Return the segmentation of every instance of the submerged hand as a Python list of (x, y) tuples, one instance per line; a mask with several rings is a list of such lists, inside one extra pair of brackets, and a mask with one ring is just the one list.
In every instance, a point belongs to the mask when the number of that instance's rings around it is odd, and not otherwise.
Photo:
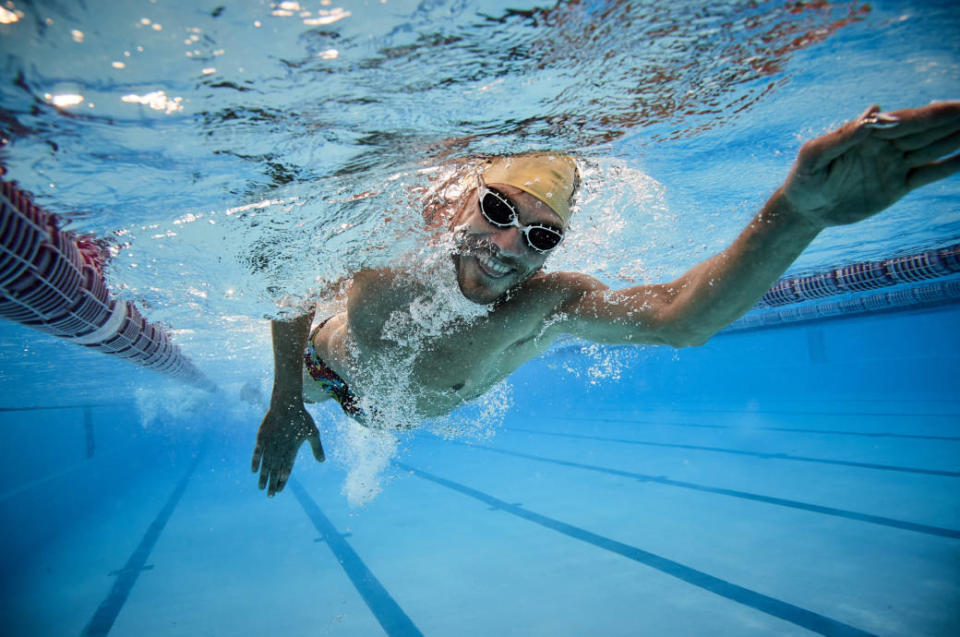
[(267, 488), (267, 495), (271, 497), (283, 489), (292, 470), (299, 448), (305, 440), (310, 443), (315, 459), (322, 463), (325, 459), (318, 431), (311, 416), (305, 409), (301, 400), (292, 401), (273, 401), (264, 418), (259, 429), (252, 460), (252, 472), (260, 472), (259, 489)]
[(952, 155), (960, 146), (960, 101), (938, 103), (925, 107), (884, 113), (876, 106), (870, 108), (860, 118), (803, 145), (782, 192), (792, 206), (820, 228), (857, 222), (878, 213), (912, 190), (948, 176), (960, 170), (960, 156)]

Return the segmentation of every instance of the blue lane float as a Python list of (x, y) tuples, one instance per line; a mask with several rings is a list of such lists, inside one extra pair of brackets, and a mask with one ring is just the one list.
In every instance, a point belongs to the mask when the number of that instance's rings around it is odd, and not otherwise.
[[(917, 309), (956, 303), (960, 298), (960, 243), (943, 248), (879, 261), (855, 263), (812, 275), (780, 279), (761, 299), (751, 311), (724, 329), (725, 333), (777, 327), (794, 323), (908, 309)], [(885, 287), (893, 287), (888, 291), (877, 291)]]
[(960, 302), (960, 279), (946, 281), (937, 281), (887, 292), (879, 292), (868, 294), (851, 295), (847, 298), (822, 302), (809, 302), (783, 308), (756, 308), (733, 323), (720, 333), (778, 327), (793, 323), (855, 316), (879, 312), (912, 309), (919, 309), (945, 305)]
[(210, 391), (217, 389), (171, 341), (169, 335), (160, 327), (147, 321), (133, 303), (111, 298), (102, 273), (101, 251), (92, 242), (60, 228), (57, 217), (35, 205), (27, 194), (8, 181), (0, 184), (0, 317), (64, 339), (77, 345), (112, 355)]
[(863, 262), (842, 266), (823, 273), (800, 277), (789, 277), (778, 280), (756, 305), (757, 309), (774, 307), (834, 296), (845, 293), (862, 292), (907, 283), (916, 283), (948, 276), (960, 272), (960, 243), (943, 248), (879, 261)]

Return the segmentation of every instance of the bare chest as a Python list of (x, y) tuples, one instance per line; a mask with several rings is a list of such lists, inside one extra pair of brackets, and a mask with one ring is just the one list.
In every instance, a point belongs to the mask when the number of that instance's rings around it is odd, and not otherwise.
[(410, 375), (413, 380), (426, 391), (441, 392), (455, 392), (460, 398), (471, 399), (485, 392), (492, 386), (500, 382), (526, 361), (535, 356), (542, 350), (538, 341), (537, 326), (519, 325), (510, 322), (507, 317), (494, 315), (462, 326), (455, 326), (449, 333), (425, 339), (422, 347), (411, 359)]
[(325, 355), (358, 394), (370, 396), (387, 395), (402, 384), (416, 402), (418, 412), (427, 418), (444, 415), (464, 403), (485, 393), (525, 362), (541, 353), (549, 344), (542, 337), (542, 319), (520, 304), (494, 310), (483, 316), (445, 321), (400, 309), (384, 314), (380, 329), (352, 330), (348, 317), (339, 317), (340, 328), (327, 342)]

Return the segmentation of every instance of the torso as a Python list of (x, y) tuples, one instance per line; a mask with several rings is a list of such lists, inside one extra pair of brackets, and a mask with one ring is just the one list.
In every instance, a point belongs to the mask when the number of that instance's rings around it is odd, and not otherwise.
[(432, 292), (392, 273), (384, 275), (367, 274), (368, 280), (351, 288), (346, 311), (333, 317), (315, 334), (314, 345), (318, 355), (345, 380), (356, 395), (369, 398), (373, 404), (394, 399), (400, 386), (413, 401), (418, 418), (443, 416), (465, 402), (483, 394), (527, 361), (544, 351), (556, 335), (546, 326), (558, 295), (548, 276), (539, 275), (521, 285), (509, 299), (498, 304), (486, 315), (470, 318), (459, 318), (445, 324), (442, 330), (419, 329), (399, 330), (399, 334), (384, 334), (411, 317), (411, 306), (429, 297)]

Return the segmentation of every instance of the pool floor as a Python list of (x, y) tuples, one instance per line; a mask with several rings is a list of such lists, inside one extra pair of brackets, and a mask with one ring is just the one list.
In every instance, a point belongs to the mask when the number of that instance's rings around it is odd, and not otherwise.
[(0, 614), (4, 636), (347, 635), (898, 635), (914, 637), (960, 634), (960, 498), (957, 494), (960, 405), (944, 403), (845, 403), (832, 411), (791, 403), (756, 405), (747, 410), (704, 405), (686, 408), (664, 405), (629, 411), (600, 408), (556, 412), (547, 418), (512, 412), (493, 439), (456, 442), (421, 433), (403, 439), (381, 494), (365, 507), (351, 509), (341, 493), (343, 469), (332, 462), (319, 466), (303, 453), (289, 487), (272, 501), (256, 489), (245, 446), (209, 442), (196, 452), (167, 458), (149, 471), (116, 475), (117, 489), (104, 491), (102, 506), (8, 569)]

